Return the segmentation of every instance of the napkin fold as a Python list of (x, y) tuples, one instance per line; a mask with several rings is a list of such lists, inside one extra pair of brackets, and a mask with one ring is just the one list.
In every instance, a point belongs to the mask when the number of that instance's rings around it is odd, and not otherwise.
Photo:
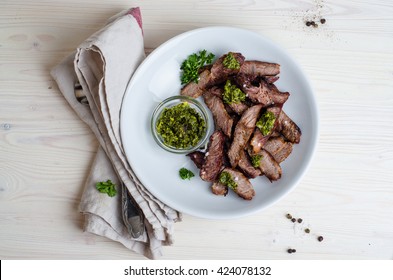
[[(110, 18), (105, 26), (86, 40), (71, 54), (50, 71), (62, 94), (77, 114), (92, 130), (100, 144), (85, 185), (79, 208), (80, 212), (85, 215), (85, 223), (84, 230), (120, 242), (126, 247), (149, 258), (156, 258), (162, 255), (162, 246), (173, 244), (173, 233), (174, 223), (181, 220), (181, 214), (156, 199), (142, 184), (135, 175), (125, 156), (120, 135), (120, 111), (123, 98), (128, 82), (136, 69), (145, 57), (141, 14), (139, 8), (131, 8)], [(123, 183), (133, 200), (135, 206), (140, 208), (143, 215), (145, 229), (143, 234), (137, 238), (132, 238), (122, 220), (121, 189)], [(110, 179), (117, 187), (117, 194), (114, 198), (96, 191), (95, 183)], [(75, 95), (75, 85), (80, 85), (82, 89), (83, 101)]]

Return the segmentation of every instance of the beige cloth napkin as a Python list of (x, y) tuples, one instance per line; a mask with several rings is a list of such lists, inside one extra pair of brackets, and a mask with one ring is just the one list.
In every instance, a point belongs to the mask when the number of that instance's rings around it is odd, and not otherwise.
[[(85, 231), (106, 237), (121, 243), (126, 247), (149, 258), (156, 258), (162, 255), (162, 246), (172, 244), (173, 227), (175, 222), (181, 219), (181, 214), (165, 205), (150, 194), (134, 174), (125, 156), (120, 136), (119, 123), (122, 100), (129, 80), (140, 63), (145, 59), (141, 14), (138, 7), (122, 12), (109, 19), (108, 23), (79, 46), (75, 52), (69, 56), (50, 72), (65, 98), (81, 119), (89, 125), (100, 143), (98, 151), (85, 185), (85, 189), (81, 199), (80, 210), (85, 216)], [(131, 237), (123, 222), (121, 212), (121, 189), (122, 181), (127, 188), (137, 205), (143, 213), (145, 227), (144, 234), (136, 239)], [(95, 183), (110, 179), (116, 184), (118, 193), (114, 198), (96, 191)], [(79, 82), (88, 101), (88, 105), (80, 103), (76, 97), (74, 87)]]

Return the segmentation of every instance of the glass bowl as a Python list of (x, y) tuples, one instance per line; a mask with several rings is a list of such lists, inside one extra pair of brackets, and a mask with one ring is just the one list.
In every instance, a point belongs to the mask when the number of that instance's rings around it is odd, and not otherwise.
[[(168, 151), (173, 153), (184, 154), (190, 153), (204, 146), (208, 137), (209, 125), (209, 116), (206, 110), (202, 104), (196, 99), (185, 96), (177, 95), (168, 98), (159, 103), (157, 107), (154, 110), (151, 119), (151, 131), (154, 139), (160, 147)], [(173, 107), (182, 103), (186, 103), (198, 113), (200, 117), (204, 120), (205, 124), (205, 128), (202, 133), (199, 140), (195, 145), (191, 145), (185, 148), (178, 148), (165, 143), (163, 137), (158, 133), (157, 128), (157, 124), (161, 116), (165, 109)]]

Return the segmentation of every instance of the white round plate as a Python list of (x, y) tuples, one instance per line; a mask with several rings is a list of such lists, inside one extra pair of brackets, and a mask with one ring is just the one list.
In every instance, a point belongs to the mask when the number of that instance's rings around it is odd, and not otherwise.
[[(225, 219), (245, 216), (259, 211), (276, 202), (295, 187), (307, 170), (315, 150), (318, 136), (318, 111), (310, 84), (303, 72), (294, 60), (275, 44), (256, 33), (243, 29), (228, 27), (207, 27), (186, 32), (171, 39), (153, 51), (136, 70), (127, 88), (121, 110), (121, 136), (127, 158), (134, 172), (147, 189), (158, 199), (176, 210), (194, 216), (212, 219)], [(180, 78), (180, 64), (191, 54), (205, 49), (215, 54), (217, 58), (230, 51), (242, 53), (247, 60), (259, 60), (281, 64), (280, 79), (275, 83), (281, 91), (287, 91), (291, 94), (283, 109), (298, 125), (303, 130), (300, 144), (295, 145), (292, 153), (281, 165), (283, 171), (281, 179), (272, 183), (264, 176), (251, 180), (256, 192), (254, 198), (250, 201), (243, 200), (230, 190), (226, 197), (214, 195), (211, 191), (211, 184), (203, 181), (199, 177), (199, 171), (188, 156), (171, 153), (160, 148), (154, 140), (150, 130), (150, 121), (152, 113), (157, 104), (169, 96), (178, 95), (181, 89)], [(177, 172), (183, 167), (190, 169), (196, 176), (189, 180), (182, 180)]]

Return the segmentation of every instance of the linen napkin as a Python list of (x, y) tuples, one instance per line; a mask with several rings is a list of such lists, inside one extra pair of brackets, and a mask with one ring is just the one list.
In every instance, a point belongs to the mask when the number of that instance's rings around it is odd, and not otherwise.
[[(85, 231), (106, 237), (121, 243), (126, 247), (149, 258), (156, 258), (162, 255), (162, 246), (172, 244), (174, 223), (181, 220), (181, 214), (156, 199), (142, 184), (135, 175), (125, 156), (120, 135), (119, 125), (121, 105), (128, 82), (136, 69), (145, 57), (141, 14), (139, 8), (131, 8), (110, 18), (105, 26), (86, 40), (71, 54), (58, 65), (52, 69), (51, 74), (65, 98), (78, 115), (91, 129), (97, 138), (100, 145), (86, 182), (79, 209), (85, 216)], [(129, 192), (135, 205), (142, 213), (145, 228), (143, 234), (136, 238), (132, 237), (125, 226), (122, 218), (121, 193), (121, 187), (123, 183)], [(110, 179), (117, 187), (117, 195), (113, 198), (96, 190), (95, 183)], [(80, 85), (82, 92), (82, 96), (76, 97), (74, 89)]]

